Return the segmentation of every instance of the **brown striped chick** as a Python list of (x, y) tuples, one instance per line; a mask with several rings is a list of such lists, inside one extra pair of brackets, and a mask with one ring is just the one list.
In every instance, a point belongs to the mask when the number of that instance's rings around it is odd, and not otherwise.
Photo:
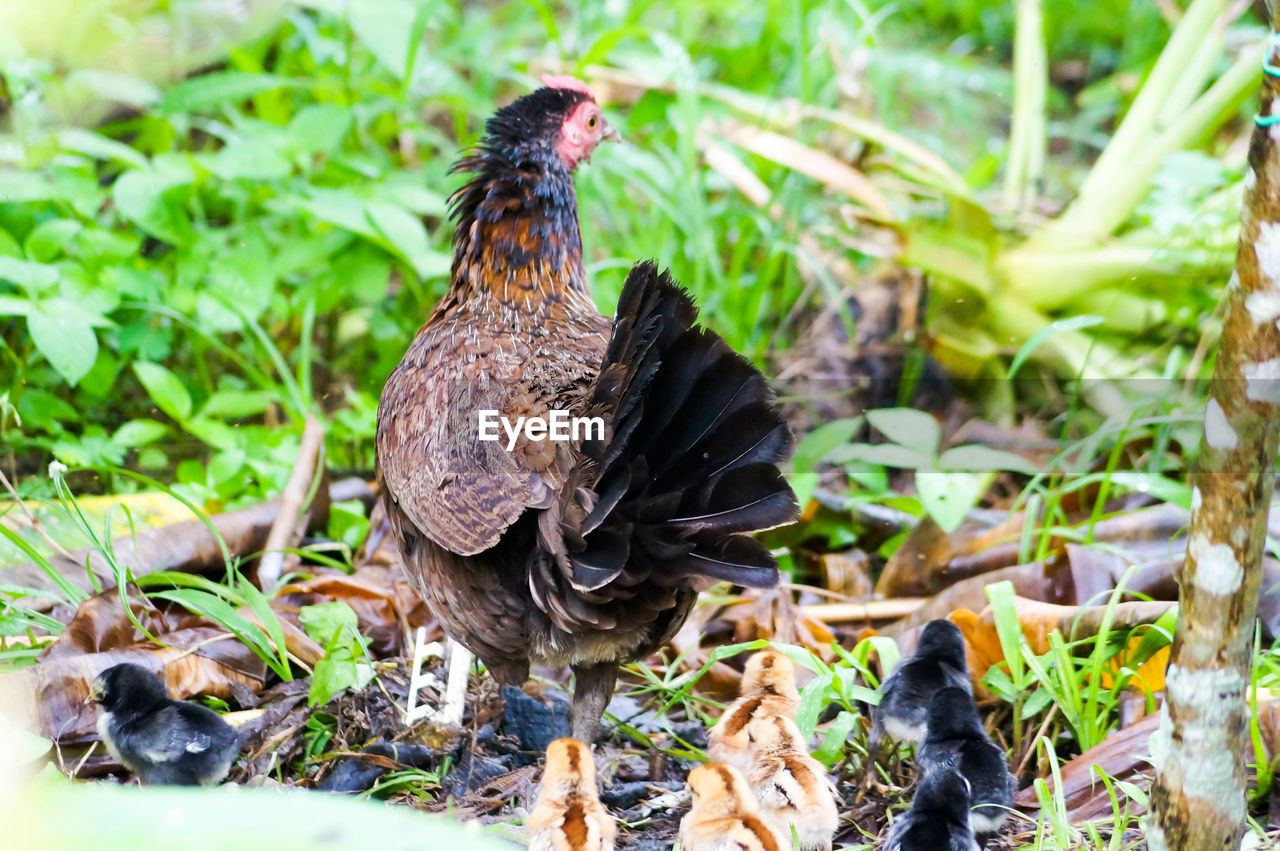
[(681, 822), (679, 836), (681, 851), (788, 851), (791, 847), (776, 830), (760, 817), (757, 803), (742, 774), (732, 767), (721, 763), (711, 763), (694, 768), (689, 774), (688, 782), (692, 792), (692, 809)]
[(793, 721), (779, 716), (753, 719), (747, 726), (746, 731), (754, 763), (747, 775), (748, 785), (760, 802), (761, 816), (789, 841), (794, 831), (801, 851), (830, 851), (839, 820), (833, 789), (822, 765), (802, 748), (796, 748), (794, 743), (802, 737)]
[(550, 743), (547, 749), (545, 766), (538, 800), (526, 823), (530, 851), (613, 851), (617, 824), (599, 800), (596, 784), (595, 766), (589, 748), (575, 739), (561, 738)]
[[(709, 756), (711, 761), (729, 764), (745, 774), (751, 770), (752, 756), (745, 727), (755, 718), (779, 716), (793, 721), (798, 708), (799, 697), (795, 682), (794, 667), (790, 659), (779, 651), (767, 650), (755, 654), (747, 662), (741, 683), (740, 696), (724, 713), (709, 734)], [(793, 748), (803, 752), (807, 744), (798, 737)]]

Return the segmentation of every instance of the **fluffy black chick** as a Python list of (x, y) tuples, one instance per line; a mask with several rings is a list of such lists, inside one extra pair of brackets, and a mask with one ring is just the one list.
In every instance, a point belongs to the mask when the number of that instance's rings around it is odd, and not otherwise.
[(89, 699), (103, 708), (96, 728), (108, 751), (146, 785), (215, 785), (225, 778), (241, 747), (240, 735), (215, 712), (201, 705), (170, 699), (161, 680), (144, 667), (133, 664), (119, 664), (104, 671), (92, 683)]
[(927, 734), (917, 753), (917, 763), (925, 776), (950, 771), (958, 771), (970, 785), (970, 805), (969, 824), (978, 835), (996, 833), (1008, 817), (1008, 808), (1012, 807), (1015, 783), (1002, 750), (989, 739), (982, 728), (977, 709), (970, 693), (958, 688), (946, 688), (938, 692), (930, 703)]
[(894, 821), (883, 851), (979, 851), (980, 847), (969, 824), (969, 787), (967, 781), (955, 771), (944, 768), (925, 776), (918, 788), (909, 811)]
[(880, 744), (885, 732), (898, 741), (917, 744), (923, 740), (928, 722), (930, 700), (941, 689), (952, 687), (971, 693), (962, 634), (955, 625), (944, 619), (936, 619), (924, 626), (915, 655), (901, 662), (880, 688), (880, 703), (872, 711), (872, 729), (868, 742), (868, 753), (873, 761), (878, 755)]

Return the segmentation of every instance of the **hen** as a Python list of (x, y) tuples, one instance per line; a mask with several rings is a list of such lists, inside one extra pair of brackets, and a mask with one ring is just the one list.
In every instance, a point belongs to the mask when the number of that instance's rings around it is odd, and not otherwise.
[[(613, 323), (597, 311), (588, 292), (572, 173), (602, 139), (616, 137), (584, 83), (563, 77), (501, 109), (488, 121), (485, 139), (454, 168), (473, 176), (450, 200), (456, 224), (450, 285), (383, 389), (378, 415), (377, 458), (390, 518), (406, 570), (449, 634), (476, 653), (499, 683), (523, 684), (532, 660), (571, 666), (575, 674), (572, 733), (589, 744), (615, 684), (618, 665), (650, 655), (674, 634), (692, 607), (699, 587), (719, 579), (756, 588), (777, 583), (776, 561), (747, 533), (790, 523), (798, 513), (795, 499), (776, 465), (789, 456), (793, 441), (763, 375), (713, 333), (695, 326), (697, 310), (685, 292), (651, 263), (637, 263), (626, 279)], [(585, 428), (569, 440), (543, 440), (555, 414), (598, 418), (604, 429)], [(541, 427), (513, 429), (519, 417), (540, 418)]]

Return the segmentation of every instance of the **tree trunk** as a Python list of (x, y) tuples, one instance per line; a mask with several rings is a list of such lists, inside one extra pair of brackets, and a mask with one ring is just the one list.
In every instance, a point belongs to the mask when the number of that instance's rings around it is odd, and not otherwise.
[[(1280, 80), (1269, 72), (1263, 76), (1260, 111), (1250, 147), (1235, 273), (1226, 291), (1226, 316), (1205, 416), (1203, 444), (1194, 483), (1187, 555), (1180, 577), (1180, 608), (1166, 683), (1166, 698), (1160, 726), (1149, 743), (1156, 772), (1147, 840), (1151, 850), (1202, 851), (1238, 848), (1245, 828), (1246, 798), (1245, 748), (1249, 718), (1246, 700), (1268, 506), (1272, 495), (1280, 418), (1280, 161), (1276, 147), (1280, 137)], [(1276, 38), (1268, 43), (1268, 63), (1275, 63)]]

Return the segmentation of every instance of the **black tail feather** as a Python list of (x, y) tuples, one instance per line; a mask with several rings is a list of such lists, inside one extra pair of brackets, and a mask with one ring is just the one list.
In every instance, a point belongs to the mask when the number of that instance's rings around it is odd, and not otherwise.
[[(585, 484), (594, 496), (584, 503), (577, 489), (564, 495), (583, 508), (561, 512), (566, 556), (543, 562), (530, 581), (572, 586), (575, 603), (551, 602), (549, 614), (565, 628), (632, 622), (647, 606), (676, 606), (676, 590), (700, 576), (752, 587), (770, 587), (778, 581), (777, 563), (762, 544), (744, 534), (793, 522), (799, 513), (795, 498), (777, 467), (791, 454), (794, 443), (763, 375), (712, 332), (694, 326), (698, 313), (686, 293), (650, 261), (633, 266), (621, 295), (613, 334), (586, 413), (604, 417), (609, 426), (604, 439), (586, 442), (581, 449), (594, 471)], [(540, 600), (564, 595), (543, 589), (533, 592)]]

